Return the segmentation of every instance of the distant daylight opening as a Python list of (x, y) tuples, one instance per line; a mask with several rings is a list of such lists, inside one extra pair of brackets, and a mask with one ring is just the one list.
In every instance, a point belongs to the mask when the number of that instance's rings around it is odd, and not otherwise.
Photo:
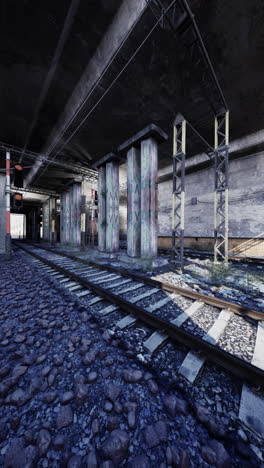
[(16, 214), (12, 213), (11, 216), (11, 234), (12, 238), (17, 238), (15, 239), (21, 238), (25, 238), (26, 236), (26, 218), (25, 214)]

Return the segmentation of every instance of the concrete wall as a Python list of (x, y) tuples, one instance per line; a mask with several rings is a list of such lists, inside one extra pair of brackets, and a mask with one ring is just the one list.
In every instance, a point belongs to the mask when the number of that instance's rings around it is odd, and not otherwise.
[[(263, 180), (264, 172), (264, 152), (261, 152), (230, 161), (229, 194), (229, 252), (249, 255), (264, 256), (264, 184)], [(185, 247), (193, 249), (213, 250), (214, 220), (214, 168), (208, 168), (186, 175), (185, 229)], [(171, 247), (172, 179), (158, 184), (158, 213), (159, 235), (159, 247)], [(123, 186), (120, 192), (120, 235), (124, 238), (126, 234), (126, 202), (126, 189), (123, 176)], [(159, 176), (172, 172), (172, 165), (159, 172)], [(191, 163), (187, 159), (187, 167)], [(197, 197), (197, 201), (191, 200)]]
[(0, 174), (0, 253), (4, 253), (5, 251), (5, 237), (6, 223), (5, 225), (6, 218), (5, 211), (6, 213), (5, 198), (5, 176), (4, 174)]
[[(263, 182), (264, 168), (264, 153), (259, 153), (238, 159), (230, 162), (229, 192), (229, 236), (232, 238), (238, 237), (243, 238), (250, 238), (259, 236), (264, 238), (264, 186)], [(211, 168), (192, 173), (186, 176), (185, 219), (185, 237), (212, 237), (214, 228), (213, 223), (214, 216), (213, 212), (214, 206), (213, 202), (214, 176), (213, 168)], [(171, 236), (172, 184), (172, 180), (158, 184), (159, 214), (158, 213), (159, 228), (159, 235), (164, 236)], [(192, 198), (197, 198), (197, 204), (192, 204)]]

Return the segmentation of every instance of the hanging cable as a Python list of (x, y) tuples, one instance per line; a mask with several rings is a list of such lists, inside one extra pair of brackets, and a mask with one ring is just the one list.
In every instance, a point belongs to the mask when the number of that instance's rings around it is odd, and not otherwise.
[(66, 42), (73, 22), (73, 20), (78, 8), (80, 0), (72, 0), (64, 24), (63, 29), (58, 42), (48, 73), (45, 79), (33, 117), (32, 121), (27, 134), (26, 139), (22, 153), (19, 160), (20, 164), (22, 161), (29, 142), (37, 121), (43, 103), (47, 96), (50, 86), (55, 74), (58, 64)]
[[(102, 79), (110, 67), (120, 51), (127, 40), (139, 22), (142, 16), (145, 11), (146, 7), (145, 7), (131, 28), (127, 33), (121, 43), (108, 63), (105, 68), (92, 87), (89, 92), (85, 97), (83, 101), (75, 111), (69, 121), (63, 129), (57, 136), (57, 138), (53, 144), (51, 148), (47, 153), (47, 158), (52, 153), (56, 146), (62, 138), (64, 134), (78, 115)], [(33, 183), (34, 174), (33, 175), (31, 183)]]
[[(52, 160), (57, 156), (76, 133), (83, 124), (100, 103), (105, 96), (111, 89), (116, 82), (123, 73), (134, 58), (157, 27), (159, 24), (163, 16), (167, 13), (177, 0), (173, 0), (165, 11), (162, 14), (160, 18), (159, 18), (136, 50), (132, 55), (125, 65), (105, 91), (92, 108), (85, 116), (77, 127), (67, 139), (60, 148), (51, 159)], [(45, 171), (49, 164), (43, 169), (43, 170), (35, 181), (35, 184)], [(49, 152), (48, 156), (51, 154)]]

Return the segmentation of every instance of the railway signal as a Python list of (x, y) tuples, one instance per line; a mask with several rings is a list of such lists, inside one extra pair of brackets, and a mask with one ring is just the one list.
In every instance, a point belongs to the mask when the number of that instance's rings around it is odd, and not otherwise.
[(17, 209), (19, 209), (23, 207), (23, 195), (19, 193), (15, 193), (13, 197), (13, 207)]
[(18, 188), (23, 188), (23, 168), (20, 164), (16, 164), (14, 168), (14, 176), (13, 185)]

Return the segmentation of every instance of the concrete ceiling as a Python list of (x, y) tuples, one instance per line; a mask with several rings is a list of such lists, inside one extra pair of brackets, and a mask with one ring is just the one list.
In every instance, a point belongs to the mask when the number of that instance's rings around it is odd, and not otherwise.
[[(97, 102), (156, 21), (151, 11), (147, 9), (123, 47), (111, 68), (84, 107), (82, 118), (96, 105), (95, 109), (57, 157), (64, 161), (77, 162), (88, 165), (110, 151), (115, 151), (118, 145), (152, 121), (169, 133), (169, 141), (160, 149), (160, 167), (169, 164), (172, 148), (172, 123), (177, 112), (181, 113), (197, 127), (212, 144), (213, 137), (213, 114), (200, 88), (199, 80), (189, 60), (189, 50), (184, 48), (180, 37), (175, 37), (168, 31), (158, 27), (107, 94), (97, 106)], [(230, 109), (230, 134), (233, 139), (258, 130), (264, 127), (263, 79), (264, 19), (264, 3), (260, 0), (210, 0), (189, 0)], [(0, 29), (1, 73), (0, 95), (1, 113), (0, 140), (22, 147), (25, 143), (27, 133), (32, 121), (40, 93), (46, 76), (71, 2), (65, 0), (38, 2), (31, 0), (3, 0), (1, 4), (2, 10), (2, 24)], [(49, 91), (40, 112), (27, 148), (37, 152), (42, 152), (46, 142), (89, 62), (120, 6), (121, 0), (81, 0)], [(36, 185), (62, 190), (66, 177), (54, 172), (54, 167), (43, 174)], [(193, 139), (188, 148), (190, 153), (201, 151), (198, 143)], [(81, 119), (77, 119), (71, 128), (72, 132)]]

